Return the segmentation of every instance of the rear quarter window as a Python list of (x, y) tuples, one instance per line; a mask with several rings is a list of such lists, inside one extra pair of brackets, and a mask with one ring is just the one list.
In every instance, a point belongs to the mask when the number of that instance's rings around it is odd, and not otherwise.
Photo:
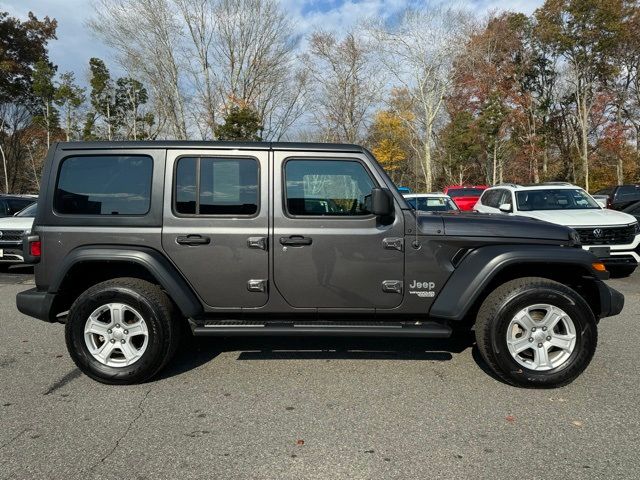
[(153, 169), (153, 159), (145, 155), (85, 155), (67, 157), (62, 161), (59, 171), (54, 200), (54, 208), (57, 213), (71, 215), (144, 215), (149, 212), (151, 199), (151, 189)]

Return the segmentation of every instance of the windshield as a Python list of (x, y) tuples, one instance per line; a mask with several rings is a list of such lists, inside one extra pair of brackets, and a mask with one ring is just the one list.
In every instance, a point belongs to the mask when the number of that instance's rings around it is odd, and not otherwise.
[(583, 190), (577, 188), (575, 189), (556, 189), (532, 190), (516, 192), (516, 198), (518, 210), (522, 211), (545, 210), (556, 210), (599, 209), (601, 208), (597, 202)]
[(407, 203), (414, 209), (427, 212), (438, 212), (455, 211), (459, 209), (451, 199), (444, 197), (415, 197), (406, 199)]
[(484, 189), (476, 188), (456, 188), (452, 189), (448, 189), (446, 193), (449, 197), (459, 197), (470, 196), (479, 197), (483, 193)]
[(34, 203), (15, 214), (16, 217), (35, 217), (37, 205), (37, 203)]

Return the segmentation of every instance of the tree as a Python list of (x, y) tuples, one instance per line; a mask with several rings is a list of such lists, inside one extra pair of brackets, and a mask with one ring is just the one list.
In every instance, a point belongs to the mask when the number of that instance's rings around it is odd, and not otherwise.
[(322, 137), (325, 141), (359, 143), (363, 137), (370, 112), (380, 95), (380, 87), (375, 66), (372, 62), (372, 49), (352, 32), (347, 33), (342, 41), (338, 41), (334, 34), (320, 31), (312, 34), (309, 40), (309, 53), (303, 58), (314, 85), (314, 102), (315, 108), (313, 114), (315, 125), (322, 131)]
[[(90, 72), (90, 99), (92, 110), (87, 119), (87, 124), (95, 125), (97, 120), (102, 119), (107, 134), (102, 136), (108, 140), (112, 140), (116, 129), (118, 128), (119, 120), (116, 113), (116, 94), (109, 70), (103, 60), (96, 58), (91, 58), (89, 62)], [(92, 136), (98, 135), (99, 138), (101, 134), (92, 129)]]
[(277, 0), (212, 0), (213, 8), (212, 40), (209, 60), (215, 72), (218, 95), (224, 110), (234, 104), (239, 103), (253, 106), (263, 127), (263, 137), (267, 139), (281, 139), (294, 121), (299, 119), (304, 112), (309, 76), (296, 64), (295, 47), (298, 39), (292, 34), (293, 26), (290, 17)]
[(30, 11), (26, 22), (10, 16), (7, 12), (0, 12), (0, 103), (10, 103), (27, 98), (30, 94), (33, 72), (37, 61), (47, 60), (47, 51), (46, 46), (48, 41), (56, 38), (57, 21), (46, 17), (41, 22)]
[(262, 140), (261, 134), (262, 130), (259, 114), (253, 109), (247, 106), (241, 105), (231, 105), (225, 117), (224, 123), (216, 126), (215, 133), (216, 137), (220, 140), (227, 141), (248, 141), (250, 142)]
[(119, 78), (116, 82), (115, 99), (115, 103), (119, 120), (118, 123), (127, 126), (127, 131), (124, 136), (128, 139), (138, 140), (140, 135), (139, 126), (141, 122), (145, 123), (145, 117), (140, 115), (140, 108), (148, 101), (148, 96), (146, 88), (138, 81), (129, 77), (124, 78)]
[(623, 0), (546, 0), (543, 6), (534, 12), (537, 23), (536, 32), (541, 41), (564, 59), (568, 65), (568, 81), (571, 86), (575, 120), (577, 125), (576, 144), (581, 157), (584, 188), (589, 189), (589, 136), (593, 127), (591, 114), (597, 98), (597, 94), (600, 84), (606, 84), (618, 71), (615, 58), (616, 48), (621, 39), (623, 17), (625, 9)]
[(118, 63), (132, 76), (147, 84), (154, 102), (155, 112), (160, 118), (160, 124), (168, 127), (167, 135), (177, 139), (186, 139), (188, 135), (186, 110), (187, 97), (184, 91), (187, 69), (184, 64), (182, 45), (183, 31), (171, 0), (98, 0), (95, 5), (96, 15), (89, 23), (92, 29), (105, 43), (116, 51)]
[(32, 91), (36, 104), (34, 108), (36, 115), (34, 121), (45, 129), (46, 133), (46, 144), (47, 150), (50, 146), (52, 129), (58, 126), (58, 113), (53, 104), (55, 99), (56, 89), (54, 85), (55, 67), (50, 63), (44, 60), (40, 60), (35, 65), (35, 69), (33, 73), (33, 78)]
[(9, 16), (7, 12), (0, 12), (0, 154), (3, 166), (5, 190), (7, 193), (15, 182), (25, 157), (23, 137), (25, 129), (31, 121), (31, 112), (35, 102), (32, 89), (33, 75), (36, 63), (40, 61), (48, 61), (47, 52), (47, 42), (55, 37), (57, 22), (46, 16), (41, 22), (30, 12), (26, 22)]
[(393, 178), (394, 173), (401, 169), (408, 156), (405, 146), (408, 140), (409, 134), (404, 120), (393, 112), (388, 110), (384, 110), (376, 113), (373, 124), (370, 129), (373, 143), (372, 152), (383, 167)]
[(411, 125), (415, 136), (420, 139), (421, 147), (422, 169), (427, 191), (433, 190), (434, 177), (433, 150), (436, 126), (442, 112), (444, 100), (449, 93), (454, 77), (453, 60), (465, 43), (469, 19), (466, 13), (455, 8), (438, 6), (419, 10), (407, 9), (398, 21), (389, 25), (382, 22), (371, 23), (368, 29), (375, 39), (380, 62), (385, 69), (409, 94), (415, 107), (415, 120)]
[(79, 134), (79, 130), (77, 114), (78, 110), (85, 101), (85, 89), (78, 86), (75, 82), (75, 77), (73, 72), (65, 72), (60, 77), (54, 97), (55, 103), (63, 110), (66, 140), (69, 141), (73, 138), (78, 138)]
[(391, 177), (396, 183), (405, 185), (410, 184), (413, 188), (418, 189), (413, 160), (416, 159), (413, 142), (413, 134), (409, 126), (414, 120), (414, 115), (406, 90), (393, 90), (388, 100), (388, 108), (380, 110), (375, 114), (373, 122), (369, 128), (367, 143), (376, 158)]
[[(444, 183), (464, 185), (471, 175), (481, 167), (481, 157), (483, 152), (476, 122), (472, 114), (467, 110), (461, 110), (453, 113), (450, 120), (440, 133), (440, 144), (443, 151), (440, 156), (444, 171)], [(477, 172), (474, 177), (478, 177)]]

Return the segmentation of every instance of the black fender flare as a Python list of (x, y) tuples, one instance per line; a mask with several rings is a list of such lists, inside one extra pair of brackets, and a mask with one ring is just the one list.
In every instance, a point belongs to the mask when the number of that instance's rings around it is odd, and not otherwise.
[[(598, 279), (591, 263), (599, 261), (593, 254), (580, 248), (543, 245), (496, 245), (477, 248), (471, 252), (465, 257), (452, 274), (433, 303), (429, 312), (429, 316), (446, 320), (459, 321), (465, 317), (484, 290), (499, 273), (506, 268), (521, 263), (542, 265), (547, 264), (555, 266), (562, 265), (582, 268), (586, 275), (591, 275), (594, 279)], [(527, 276), (525, 271), (522, 276)]]
[(121, 262), (137, 264), (147, 270), (156, 280), (174, 302), (183, 315), (188, 318), (196, 317), (203, 312), (203, 306), (191, 287), (173, 264), (163, 255), (154, 249), (146, 247), (112, 246), (104, 246), (97, 245), (81, 247), (72, 250), (66, 257), (61, 266), (59, 273), (49, 287), (48, 292), (54, 294), (58, 292), (67, 275), (73, 267), (81, 263), (90, 262), (103, 262), (108, 263)]

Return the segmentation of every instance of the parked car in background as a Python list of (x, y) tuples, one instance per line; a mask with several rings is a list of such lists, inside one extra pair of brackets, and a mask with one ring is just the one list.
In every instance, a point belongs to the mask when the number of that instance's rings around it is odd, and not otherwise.
[(444, 212), (459, 211), (458, 207), (452, 199), (447, 195), (440, 193), (429, 193), (425, 194), (409, 194), (403, 195), (408, 204), (415, 210), (426, 212)]
[(21, 263), (24, 261), (22, 247), (23, 236), (31, 231), (36, 211), (37, 203), (31, 203), (31, 204), (11, 217), (0, 218), (0, 263), (6, 264), (9, 263)]
[(446, 186), (442, 192), (452, 198), (461, 211), (472, 211), (478, 199), (488, 187), (489, 186), (466, 186), (458, 185), (456, 186)]
[(33, 203), (37, 202), (37, 197), (28, 195), (8, 195), (0, 195), (0, 217), (11, 217)]
[(607, 267), (613, 277), (627, 277), (637, 268), (640, 257), (637, 252), (640, 241), (640, 230), (637, 219), (627, 213), (603, 208), (583, 189), (575, 185), (558, 183), (532, 185), (503, 184), (487, 189), (480, 198), (474, 209), (479, 212), (490, 213), (500, 213), (524, 216), (574, 228), (578, 233), (584, 249), (592, 251)]
[(620, 185), (608, 187), (594, 192), (594, 196), (606, 195), (607, 199), (607, 208), (618, 210), (622, 210), (634, 203), (640, 201), (640, 184), (626, 184), (624, 185)]

